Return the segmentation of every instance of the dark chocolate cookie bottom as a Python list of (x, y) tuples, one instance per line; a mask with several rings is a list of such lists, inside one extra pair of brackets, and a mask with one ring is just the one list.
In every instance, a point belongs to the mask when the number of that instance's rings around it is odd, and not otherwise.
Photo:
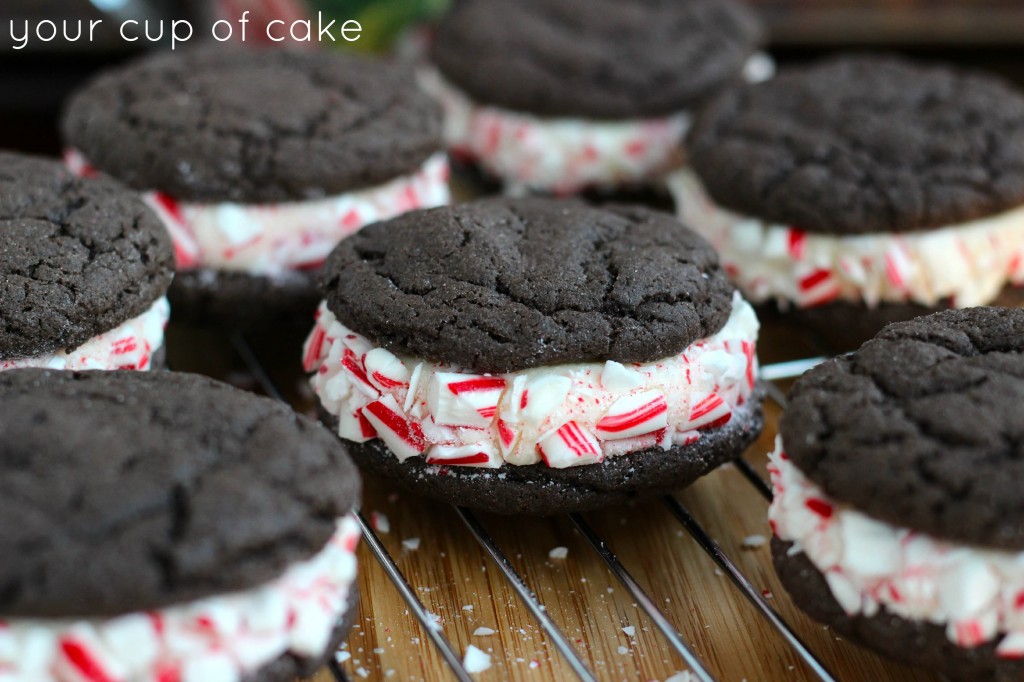
[(275, 328), (282, 325), (311, 327), (321, 296), (316, 287), (314, 272), (292, 271), (280, 276), (257, 276), (246, 273), (201, 269), (180, 272), (175, 276), (168, 293), (174, 323), (194, 327), (219, 327), (242, 331), (256, 331)]
[(244, 678), (242, 682), (294, 682), (295, 678), (311, 676), (320, 668), (327, 663), (347, 636), (358, 614), (359, 597), (357, 579), (349, 589), (347, 609), (337, 623), (324, 656), (313, 659), (303, 658), (287, 653), (251, 675)]
[[(912, 303), (886, 303), (873, 308), (850, 302), (840, 301), (810, 308), (794, 308), (790, 313), (782, 312), (783, 316), (791, 313), (794, 321), (818, 336), (828, 349), (835, 352), (846, 352), (855, 350), (890, 323), (908, 321), (918, 317), (949, 309), (948, 303), (931, 306)], [(1024, 288), (1008, 286), (988, 305), (1006, 307), (1024, 307)], [(759, 315), (764, 306), (758, 306)]]
[(379, 439), (362, 444), (347, 443), (350, 454), (363, 469), (392, 480), (406, 489), (440, 500), (498, 514), (542, 516), (607, 507), (642, 498), (671, 493), (690, 484), (721, 465), (737, 458), (759, 435), (763, 427), (763, 389), (759, 389), (725, 426), (704, 432), (696, 443), (667, 450), (656, 448), (611, 458), (600, 464), (558, 469), (540, 463), (527, 466), (504, 465), (497, 470), (428, 464), (420, 457), (400, 462)]
[(773, 537), (772, 544), (773, 561), (780, 580), (797, 605), (812, 617), (854, 642), (895, 660), (940, 672), (950, 680), (968, 682), (983, 680), (994, 682), (1014, 682), (1024, 679), (1024, 661), (999, 658), (995, 652), (996, 640), (983, 646), (969, 649), (958, 647), (947, 639), (944, 626), (907, 620), (883, 610), (871, 618), (863, 615), (848, 616), (837, 603), (824, 577), (804, 554), (787, 555), (790, 544)]

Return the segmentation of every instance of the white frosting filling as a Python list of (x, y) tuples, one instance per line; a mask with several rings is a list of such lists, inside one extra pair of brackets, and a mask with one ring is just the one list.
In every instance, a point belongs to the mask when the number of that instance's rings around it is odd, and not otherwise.
[[(178, 270), (206, 268), (229, 271), (240, 271), (258, 275), (274, 275), (294, 270), (318, 267), (338, 242), (369, 224), (389, 219), (411, 210), (441, 206), (451, 202), (448, 184), (449, 168), (446, 153), (437, 153), (429, 158), (418, 171), (380, 185), (321, 199), (274, 204), (202, 203), (183, 202), (156, 191), (143, 193), (142, 197), (164, 222), (174, 241)], [(66, 163), (73, 172), (83, 176), (95, 172), (79, 152), (70, 149), (65, 155)]]
[(452, 152), (472, 158), (488, 171), (503, 180), (511, 193), (522, 193), (531, 190), (568, 194), (588, 187), (611, 188), (655, 179), (682, 163), (681, 143), (691, 122), (689, 113), (681, 112), (670, 116), (639, 120), (597, 121), (580, 118), (545, 118), (478, 103), (449, 83), (435, 69), (423, 69), (420, 78), (421, 86), (441, 104), (445, 112), (445, 139)]
[(150, 370), (152, 354), (164, 344), (164, 331), (170, 315), (170, 307), (166, 298), (161, 297), (144, 313), (123, 323), (117, 327), (90, 339), (80, 346), (70, 351), (64, 350), (34, 357), (0, 360), (0, 371), (4, 370), (29, 367), (62, 370), (116, 370), (121, 369)]
[(944, 625), (948, 639), (959, 647), (971, 648), (999, 638), (996, 653), (1003, 658), (1024, 658), (1024, 552), (1000, 551), (960, 545), (879, 521), (830, 499), (823, 490), (807, 478), (785, 455), (780, 437), (768, 465), (775, 495), (768, 514), (775, 535), (792, 544), (791, 555), (803, 552), (826, 579), (833, 596), (848, 614), (876, 615), (881, 607), (905, 619)]
[(1024, 206), (989, 218), (941, 228), (900, 234), (879, 233), (845, 236), (807, 233), (795, 227), (768, 223), (753, 217), (737, 215), (715, 204), (692, 169), (681, 169), (667, 179), (682, 221), (706, 237), (721, 255), (724, 267), (752, 301), (761, 302), (773, 299), (783, 306), (811, 307), (838, 300), (862, 302), (871, 307), (887, 302), (913, 302), (932, 307), (949, 298), (955, 308), (988, 304), (1008, 284), (1024, 284)]
[[(692, 122), (690, 113), (683, 111), (660, 117), (624, 120), (594, 120), (578, 117), (542, 117), (479, 103), (444, 78), (435, 67), (423, 67), (420, 72), (420, 85), (440, 103), (445, 112), (445, 139), (452, 152), (468, 157), (504, 182), (509, 194), (523, 194), (534, 191), (568, 194), (588, 188), (610, 189), (660, 180), (667, 172), (683, 164), (682, 142)], [(747, 61), (742, 76), (751, 83), (770, 79), (775, 73), (774, 61), (766, 53), (757, 53)]]
[(703, 430), (724, 425), (752, 393), (757, 375), (756, 344), (759, 326), (752, 308), (736, 293), (729, 322), (713, 336), (693, 343), (678, 355), (649, 363), (586, 363), (554, 365), (497, 375), (481, 375), (453, 365), (440, 365), (390, 353), (342, 325), (322, 303), (315, 326), (305, 346), (304, 368), (315, 373), (310, 382), (326, 411), (338, 417), (340, 437), (361, 443), (379, 437), (400, 460), (424, 454), (429, 463), (496, 468), (503, 464), (528, 465), (541, 461), (556, 468), (598, 463), (607, 458), (659, 446), (665, 450), (697, 441)]
[(211, 597), (150, 612), (133, 613), (107, 619), (12, 619), (0, 622), (0, 679), (11, 682), (237, 682), (287, 653), (308, 659), (323, 656), (337, 622), (347, 609), (349, 590), (356, 577), (355, 549), (359, 539), (359, 527), (353, 517), (338, 521), (336, 532), (322, 551), (312, 558), (289, 567), (281, 577), (255, 589)]

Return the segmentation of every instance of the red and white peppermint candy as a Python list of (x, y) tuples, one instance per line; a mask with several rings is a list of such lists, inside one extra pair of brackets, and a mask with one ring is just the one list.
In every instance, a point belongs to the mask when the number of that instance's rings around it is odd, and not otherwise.
[(100, 172), (95, 167), (91, 165), (83, 154), (79, 150), (72, 148), (64, 150), (63, 159), (66, 166), (73, 174), (79, 177), (86, 178), (95, 176)]
[(640, 373), (621, 364), (615, 361), (607, 361), (605, 364), (601, 374), (601, 384), (604, 389), (611, 392), (625, 392), (641, 386), (645, 383), (645, 378)]
[(353, 385), (367, 396), (371, 398), (375, 398), (379, 396), (380, 392), (375, 385), (370, 382), (361, 358), (349, 348), (345, 348), (342, 355), (341, 364), (346, 373), (352, 381)]
[(976, 557), (966, 557), (958, 563), (954, 571), (944, 573), (939, 583), (940, 590), (939, 595), (943, 610), (950, 615), (952, 620), (965, 620), (975, 616), (987, 608), (999, 593), (999, 577), (988, 562)]
[(565, 468), (582, 465), (600, 463), (604, 458), (598, 441), (594, 435), (581, 427), (575, 422), (571, 421), (564, 424), (555, 431), (538, 442), (537, 446), (546, 464), (553, 468)]
[(840, 571), (832, 568), (825, 573), (826, 581), (835, 599), (847, 614), (852, 616), (861, 610), (862, 602), (862, 595), (852, 581)]
[(184, 662), (181, 673), (181, 682), (206, 682), (219, 679), (237, 679), (238, 671), (236, 666), (228, 655), (224, 653), (210, 652), (190, 659)]
[(885, 256), (885, 271), (887, 280), (895, 290), (906, 290), (912, 273), (913, 265), (902, 242), (897, 241), (887, 252)]
[(364, 354), (363, 363), (368, 380), (382, 391), (386, 391), (401, 388), (408, 388), (411, 374), (403, 362), (390, 352), (382, 348), (376, 348)]
[(790, 258), (796, 261), (802, 260), (806, 250), (807, 240), (807, 233), (794, 227), (787, 228), (787, 248)]
[(1015, 632), (1006, 635), (996, 647), (996, 653), (999, 657), (1007, 659), (1015, 659), (1024, 658), (1024, 633), (1020, 632)]
[(351, 411), (345, 410), (338, 415), (338, 426), (337, 431), (340, 437), (344, 439), (359, 443), (366, 442), (378, 436), (377, 431), (367, 417), (363, 414), (362, 410)]
[(325, 349), (326, 331), (321, 325), (317, 324), (305, 342), (303, 357), (303, 368), (305, 372), (312, 372), (316, 370), (319, 363), (326, 356)]
[(144, 614), (137, 613), (117, 617), (105, 623), (102, 629), (102, 639), (112, 652), (116, 652), (120, 662), (129, 668), (135, 670), (143, 668), (150, 661), (159, 657), (161, 644), (158, 634), (153, 627), (149, 627), (150, 617)]
[(705, 428), (713, 428), (724, 425), (731, 419), (731, 407), (716, 391), (705, 394), (696, 396), (691, 407), (687, 425), (684, 430), (689, 430)]
[(408, 419), (393, 396), (389, 394), (378, 400), (363, 407), (361, 412), (374, 428), (379, 436), (400, 461), (419, 455), (428, 447), (419, 424)]
[(503, 420), (499, 418), (496, 423), (499, 440), (499, 446), (503, 455), (507, 458), (514, 450), (520, 437), (520, 433)]
[(539, 426), (564, 404), (572, 388), (573, 382), (569, 377), (558, 375), (541, 375), (520, 383), (517, 380), (512, 399), (512, 412), (532, 426)]
[(492, 423), (497, 412), (497, 407), (507, 382), (501, 377), (442, 372), (434, 372), (428, 385), (428, 406), (436, 424), (472, 428), (486, 428)]
[(596, 424), (596, 436), (606, 440), (613, 440), (630, 438), (658, 431), (667, 427), (668, 421), (668, 405), (664, 394), (656, 389), (625, 396), (616, 401), (602, 419)]
[(197, 239), (182, 211), (181, 206), (177, 201), (168, 195), (158, 192), (151, 192), (143, 195), (144, 201), (150, 206), (161, 220), (171, 236), (174, 245), (176, 260), (176, 266), (180, 269), (186, 269), (198, 267), (201, 263), (201, 250)]
[(329, 601), (325, 601), (320, 608), (311, 608), (303, 609), (297, 613), (290, 632), (290, 650), (300, 655), (314, 655), (325, 650), (329, 645), (333, 627), (337, 619), (338, 605)]
[(429, 451), (426, 459), (428, 463), (466, 466), (484, 468), (499, 468), (503, 463), (503, 459), (493, 446), (485, 441), (475, 444), (460, 446), (434, 445)]
[(989, 611), (977, 617), (961, 621), (952, 621), (947, 624), (946, 633), (948, 638), (962, 648), (972, 648), (982, 645), (995, 637), (998, 632), (998, 614), (994, 611)]
[(827, 269), (817, 269), (799, 279), (798, 284), (797, 304), (802, 307), (811, 307), (824, 304), (833, 301), (839, 297), (841, 292), (840, 283), (834, 272)]
[(77, 682), (115, 682), (123, 678), (125, 674), (123, 667), (106, 649), (90, 627), (80, 626), (61, 638), (58, 644), (59, 657), (55, 666), (59, 679)]

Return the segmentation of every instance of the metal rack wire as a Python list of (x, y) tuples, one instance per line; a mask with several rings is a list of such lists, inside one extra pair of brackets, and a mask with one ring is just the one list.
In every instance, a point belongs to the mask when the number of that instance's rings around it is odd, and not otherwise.
[[(835, 682), (836, 678), (800, 638), (682, 503), (672, 494), (660, 500), (669, 512), (711, 559), (730, 579), (734, 586), (806, 665), (821, 682)], [(579, 653), (552, 618), (527, 581), (516, 570), (471, 510), (455, 506), (456, 513), (579, 679), (585, 682), (595, 682), (598, 678), (586, 665)], [(570, 521), (639, 606), (649, 617), (671, 647), (689, 667), (691, 675), (702, 682), (712, 682), (716, 679), (647, 592), (622, 564), (608, 544), (579, 513), (569, 515)], [(358, 519), (366, 544), (430, 640), (451, 669), (452, 677), (461, 682), (470, 682), (473, 678), (463, 665), (459, 654), (440, 629), (363, 514), (359, 512)], [(824, 359), (817, 357), (807, 359), (771, 364), (761, 367), (760, 378), (766, 383), (768, 399), (784, 407), (785, 395), (778, 382), (797, 377)], [(233, 346), (249, 371), (267, 395), (279, 400), (286, 401), (250, 345), (242, 336), (232, 336)], [(738, 471), (760, 495), (771, 501), (772, 492), (769, 484), (743, 459), (736, 461)], [(343, 670), (332, 657), (330, 670), (337, 681), (348, 682)]]

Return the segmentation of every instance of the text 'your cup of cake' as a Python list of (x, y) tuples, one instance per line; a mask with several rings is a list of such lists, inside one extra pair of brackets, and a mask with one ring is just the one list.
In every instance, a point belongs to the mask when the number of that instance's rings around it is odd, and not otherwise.
[(357, 463), (414, 491), (462, 505), (506, 513), (543, 514), (599, 507), (679, 488), (741, 454), (762, 428), (762, 394), (757, 379), (756, 345), (759, 325), (751, 307), (734, 291), (708, 243), (669, 216), (638, 207), (591, 208), (579, 202), (536, 199), (492, 199), (413, 213), (369, 227), (341, 244), (328, 259), (322, 277), (325, 298), (305, 348), (304, 363), (326, 419), (348, 443)]

